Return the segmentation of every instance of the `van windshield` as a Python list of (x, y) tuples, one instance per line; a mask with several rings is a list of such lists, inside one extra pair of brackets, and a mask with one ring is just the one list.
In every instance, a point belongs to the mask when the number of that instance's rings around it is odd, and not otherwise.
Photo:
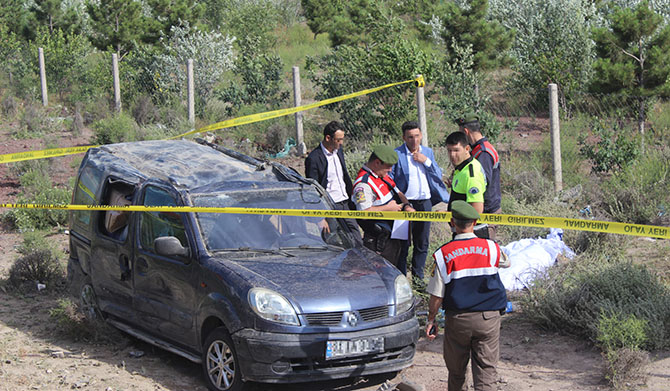
[[(330, 245), (345, 248), (351, 247), (351, 240), (346, 233), (345, 225), (333, 218), (273, 215), (214, 213), (196, 213), (204, 240), (209, 251), (232, 250), (271, 250), (301, 248), (326, 248)], [(304, 210), (323, 210), (330, 209), (315, 189), (292, 187), (288, 188), (248, 189), (193, 196), (193, 204), (197, 207), (227, 207)]]

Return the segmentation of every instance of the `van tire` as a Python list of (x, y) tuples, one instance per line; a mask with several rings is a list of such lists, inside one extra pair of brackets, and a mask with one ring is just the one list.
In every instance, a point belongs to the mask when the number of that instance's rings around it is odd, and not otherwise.
[(102, 314), (99, 308), (96, 295), (91, 280), (90, 276), (85, 276), (80, 286), (79, 293), (79, 303), (80, 309), (88, 321), (98, 321), (103, 319)]
[(243, 381), (238, 359), (232, 340), (227, 331), (224, 327), (220, 327), (213, 330), (207, 337), (203, 346), (203, 351), (202, 364), (205, 378), (208, 388), (213, 391), (241, 391), (245, 389), (245, 385)]

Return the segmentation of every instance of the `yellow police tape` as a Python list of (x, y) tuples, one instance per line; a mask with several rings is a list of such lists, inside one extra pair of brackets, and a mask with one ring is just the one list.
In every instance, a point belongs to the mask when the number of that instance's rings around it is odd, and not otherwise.
[[(389, 220), (400, 220), (446, 222), (451, 218), (451, 212), (380, 212), (358, 211), (326, 210), (273, 209), (263, 208), (211, 207), (171, 206), (141, 206), (137, 205), (127, 206), (45, 204), (0, 203), (0, 208), (53, 209), (86, 211), (99, 210), (133, 211), (152, 212), (186, 212), (275, 215), (328, 218), (363, 218)], [(539, 227), (598, 232), (670, 239), (670, 228), (668, 227), (600, 221), (550, 217), (493, 214), (483, 214), (479, 222), (501, 225)]]
[(44, 150), (32, 151), (0, 155), (0, 163), (6, 163), (54, 157), (62, 156), (86, 152), (88, 149), (97, 147), (100, 145), (92, 145), (90, 146), (85, 146), (61, 148), (57, 148)]
[(416, 86), (421, 87), (425, 86), (425, 82), (424, 77), (420, 76), (415, 79), (392, 83), (381, 86), (327, 99), (313, 103), (296, 107), (276, 110), (272, 111), (244, 116), (219, 122), (170, 138), (175, 139), (194, 134), (217, 130), (257, 122), (284, 116), (334, 103), (368, 94), (399, 85), (414, 82)]
[[(286, 109), (282, 109), (239, 117), (219, 122), (169, 138), (170, 139), (178, 139), (189, 135), (222, 129), (247, 124), (258, 122), (292, 114), (353, 98), (368, 94), (398, 85), (414, 82), (417, 87), (425, 87), (425, 82), (424, 77), (420, 76), (415, 79), (392, 83), (381, 86), (352, 93), (328, 99), (310, 104)], [(99, 145), (51, 149), (0, 155), (0, 163), (6, 163), (62, 156), (86, 152), (88, 149), (98, 147)]]

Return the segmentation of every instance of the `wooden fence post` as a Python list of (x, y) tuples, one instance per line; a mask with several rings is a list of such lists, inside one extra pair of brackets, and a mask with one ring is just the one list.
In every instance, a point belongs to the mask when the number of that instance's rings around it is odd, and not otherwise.
[(192, 127), (194, 126), (195, 122), (195, 115), (194, 92), (194, 82), (193, 63), (193, 59), (188, 59), (187, 64), (187, 74), (188, 96), (188, 120)]
[[(424, 146), (428, 146), (427, 122), (426, 117), (425, 107), (424, 90), (424, 86), (417, 86), (416, 91), (417, 106), (418, 116), (418, 120), (420, 128), (422, 135), (422, 140), (421, 144)], [(423, 75), (416, 75), (417, 78), (419, 78)]]
[(554, 183), (554, 188), (556, 193), (560, 192), (563, 189), (562, 178), (561, 149), (560, 144), (560, 131), (558, 97), (557, 85), (553, 83), (548, 85), (549, 91), (550, 126), (553, 163)]
[[(303, 125), (303, 119), (302, 112), (296, 112), (295, 115), (296, 137), (296, 147), (297, 153), (300, 157), (305, 154), (307, 150), (304, 142)], [(293, 82), (294, 102), (294, 106), (297, 107), (301, 106), (301, 95), (299, 67), (294, 66), (292, 67), (293, 73)]]
[(118, 57), (115, 52), (112, 56), (112, 68), (113, 78), (114, 100), (114, 106), (117, 113), (121, 113), (121, 102), (120, 87), (119, 74)]
[(47, 82), (46, 77), (45, 64), (44, 53), (43, 48), (39, 47), (38, 50), (39, 57), (39, 61), (40, 81), (41, 85), (42, 101), (44, 107), (48, 106), (48, 101)]

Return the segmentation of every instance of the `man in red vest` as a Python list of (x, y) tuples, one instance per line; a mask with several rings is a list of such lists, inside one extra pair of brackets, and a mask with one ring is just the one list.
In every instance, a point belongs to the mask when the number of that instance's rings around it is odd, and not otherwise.
[[(483, 135), (477, 114), (470, 113), (455, 121), (459, 126), (459, 130), (465, 134), (471, 147), (471, 155), (478, 160), (482, 167), (486, 176), (487, 184), (484, 196), (484, 208), (483, 213), (501, 213), (500, 159), (497, 151)], [(496, 240), (497, 226), (488, 224), (489, 238)]]
[[(388, 175), (393, 165), (398, 162), (398, 157), (393, 148), (384, 145), (375, 147), (366, 164), (361, 168), (353, 185), (353, 191), (352, 200), (356, 205), (357, 210), (368, 211), (402, 211), (415, 212), (405, 196), (396, 186), (395, 182)], [(366, 247), (376, 252), (397, 267), (400, 253), (404, 240), (391, 238), (394, 220), (359, 219), (358, 222), (364, 232), (363, 242)]]
[(443, 356), (449, 372), (448, 383), (448, 391), (460, 391), (468, 389), (465, 383), (467, 364), (472, 356), (472, 372), (475, 391), (495, 391), (497, 379), (496, 365), (499, 358), (500, 321), (507, 304), (506, 292), (498, 273), (498, 267), (509, 267), (509, 262), (503, 255), (497, 243), (492, 240), (475, 237), (474, 226), (481, 215), (469, 204), (461, 199), (452, 203), (452, 216), (451, 221), (456, 231), (455, 238), (437, 250), (433, 255), (435, 267), (426, 290), (430, 294), (428, 319), (426, 333), (428, 339), (433, 340), (437, 334), (437, 325), (434, 319), (441, 305), (445, 312), (445, 330)]

